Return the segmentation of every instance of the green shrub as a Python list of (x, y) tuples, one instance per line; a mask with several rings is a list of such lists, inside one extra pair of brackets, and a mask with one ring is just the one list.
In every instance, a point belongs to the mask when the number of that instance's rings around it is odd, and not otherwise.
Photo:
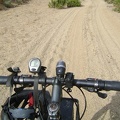
[(120, 12), (120, 0), (113, 0), (113, 3), (115, 7), (115, 11), (116, 11)]
[(77, 7), (81, 6), (81, 2), (78, 0), (68, 0), (67, 3), (67, 7)]
[(105, 0), (106, 2), (110, 4), (113, 3), (113, 0)]
[(115, 9), (113, 10), (120, 12), (120, 0), (104, 0), (109, 3), (113, 3), (115, 7)]
[(67, 7), (77, 7), (81, 6), (81, 2), (78, 0), (51, 0), (51, 2), (49, 2), (48, 6), (51, 8), (60, 8), (58, 9), (63, 8), (64, 8), (65, 5), (67, 5)]
[(51, 0), (51, 2), (49, 2), (48, 6), (51, 8), (59, 8), (60, 9), (64, 7), (67, 2), (66, 0)]
[(48, 6), (51, 8), (55, 8), (56, 4), (56, 1), (55, 0), (51, 0), (51, 2), (49, 2)]

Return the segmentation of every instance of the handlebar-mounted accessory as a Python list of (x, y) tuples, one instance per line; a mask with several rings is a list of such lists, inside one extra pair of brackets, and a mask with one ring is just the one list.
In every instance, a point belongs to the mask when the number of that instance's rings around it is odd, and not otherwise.
[(9, 87), (13, 86), (13, 77), (19, 75), (17, 74), (21, 72), (19, 68), (19, 67), (10, 68), (12, 67), (8, 68), (7, 70), (12, 73), (8, 78), (7, 83), (6, 81), (6, 86)]
[(39, 73), (41, 68), (41, 62), (39, 58), (32, 58), (29, 62), (29, 71), (32, 73)]
[[(5, 118), (8, 117), (9, 119), (9, 120), (20, 119), (25, 119), (23, 118), (29, 119), (33, 119), (36, 115), (34, 108), (32, 106), (34, 105), (30, 105), (28, 102), (33, 95), (33, 92), (31, 91), (25, 90), (27, 91), (23, 91), (18, 94), (16, 94), (16, 93), (11, 96), (10, 106), (8, 106), (9, 102), (9, 97), (3, 106), (2, 107), (2, 111), (1, 116), (2, 120), (8, 120), (8, 119)], [(28, 106), (28, 108), (25, 108), (25, 106)], [(19, 104), (21, 107), (18, 108)]]
[(60, 60), (60, 62), (59, 60), (56, 66), (56, 75), (60, 77), (61, 78), (63, 78), (65, 74), (66, 69), (66, 65), (64, 61)]
[(98, 94), (97, 95), (101, 98), (105, 99), (107, 96), (107, 94), (105, 93), (100, 92), (101, 90), (100, 88), (99, 90), (98, 81), (100, 81), (100, 80), (93, 78), (87, 78), (88, 83), (90, 81), (94, 81), (94, 88), (92, 87), (84, 87), (84, 89), (90, 92), (94, 92)]
[(8, 68), (7, 70), (12, 73), (9, 77), (8, 75), (8, 81), (7, 79), (6, 86), (9, 87), (10, 87), (10, 94), (8, 106), (10, 106), (10, 101), (12, 93), (13, 87), (13, 80), (14, 82), (13, 78), (19, 74), (17, 73), (20, 73), (21, 72), (19, 68), (19, 67), (10, 68), (12, 67)]
[[(7, 79), (6, 86), (9, 87), (10, 87), (10, 96), (6, 102), (3, 106), (2, 115), (3, 115), (2, 118), (3, 120), (7, 119), (3, 117), (5, 116), (4, 115), (5, 113), (7, 118), (7, 115), (10, 119), (11, 120), (18, 118), (30, 118), (34, 116), (35, 112), (33, 108), (32, 107), (27, 109), (28, 108), (21, 108), (23, 107), (19, 108), (15, 108), (14, 106), (11, 105), (15, 105), (15, 106), (19, 105), (21, 101), (24, 101), (24, 104), (27, 104), (27, 99), (29, 98), (26, 96), (30, 94), (24, 94), (22, 95), (24, 96), (20, 97), (19, 98), (16, 93), (12, 95), (13, 86), (14, 78), (15, 77), (21, 72), (19, 68), (19, 67), (10, 68), (12, 67), (8, 68), (8, 71), (12, 73), (9, 77), (8, 75), (8, 81)], [(21, 86), (18, 90), (16, 87), (16, 89), (18, 93), (22, 93), (23, 88), (24, 90), (24, 85), (22, 88)], [(18, 100), (16, 103), (17, 96), (18, 98)], [(14, 109), (12, 108), (14, 107)]]
[(66, 74), (65, 79), (65, 83), (66, 83), (65, 87), (68, 88), (68, 91), (71, 92), (71, 88), (73, 87), (73, 83), (74, 77), (73, 73), (69, 72), (67, 73)]

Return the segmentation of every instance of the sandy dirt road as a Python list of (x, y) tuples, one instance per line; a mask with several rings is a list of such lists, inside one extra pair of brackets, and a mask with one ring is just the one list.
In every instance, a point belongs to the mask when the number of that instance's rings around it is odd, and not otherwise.
[[(86, 0), (82, 2), (82, 7), (78, 8), (74, 8), (58, 10), (48, 8), (48, 0), (34, 0), (28, 4), (20, 6), (16, 8), (5, 11), (0, 11), (0, 75), (7, 75), (9, 74), (6, 69), (11, 66), (20, 66), (22, 73), (28, 73), (28, 68), (27, 64), (30, 58), (35, 57), (39, 57), (44, 65), (48, 67), (47, 72), (48, 76), (55, 75), (55, 70), (56, 62), (61, 59), (65, 61), (67, 66), (67, 71), (71, 71), (75, 73), (75, 78), (83, 78), (92, 77), (104, 79), (116, 80), (120, 80), (120, 18), (120, 14), (116, 13), (112, 11), (110, 5), (108, 5), (102, 0)], [(117, 92), (109, 92), (108, 97), (104, 100), (100, 98), (95, 94), (90, 94), (87, 92), (85, 92), (87, 97), (88, 105), (86, 113), (82, 120), (120, 120), (120, 109), (119, 111), (120, 103), (120, 94)], [(1, 99), (0, 97), (0, 106), (2, 103), (9, 94), (8, 89), (2, 86), (1, 85), (0, 90)], [(82, 113), (84, 106), (83, 96), (79, 93), (77, 89), (74, 89), (73, 93), (74, 97), (79, 97), (81, 105), (80, 109)]]

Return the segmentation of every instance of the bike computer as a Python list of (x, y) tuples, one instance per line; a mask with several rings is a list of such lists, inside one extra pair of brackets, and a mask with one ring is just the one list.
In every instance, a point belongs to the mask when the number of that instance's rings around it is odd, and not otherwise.
[(29, 62), (29, 71), (33, 73), (39, 73), (41, 68), (41, 63), (40, 59), (36, 58), (32, 58)]

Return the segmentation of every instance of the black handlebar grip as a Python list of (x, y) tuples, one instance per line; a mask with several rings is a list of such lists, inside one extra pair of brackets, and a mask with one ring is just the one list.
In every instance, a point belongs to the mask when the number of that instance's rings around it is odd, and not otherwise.
[(0, 85), (5, 85), (7, 81), (8, 77), (6, 76), (0, 76)]
[(95, 88), (101, 90), (107, 90), (105, 91), (110, 90), (120, 91), (120, 81), (111, 81), (103, 80), (95, 79), (97, 80), (93, 79), (89, 80), (91, 79), (79, 80), (77, 80), (77, 79), (73, 81), (75, 86), (82, 87), (90, 87)]
[(104, 90), (111, 90), (120, 91), (120, 81), (104, 81)]

